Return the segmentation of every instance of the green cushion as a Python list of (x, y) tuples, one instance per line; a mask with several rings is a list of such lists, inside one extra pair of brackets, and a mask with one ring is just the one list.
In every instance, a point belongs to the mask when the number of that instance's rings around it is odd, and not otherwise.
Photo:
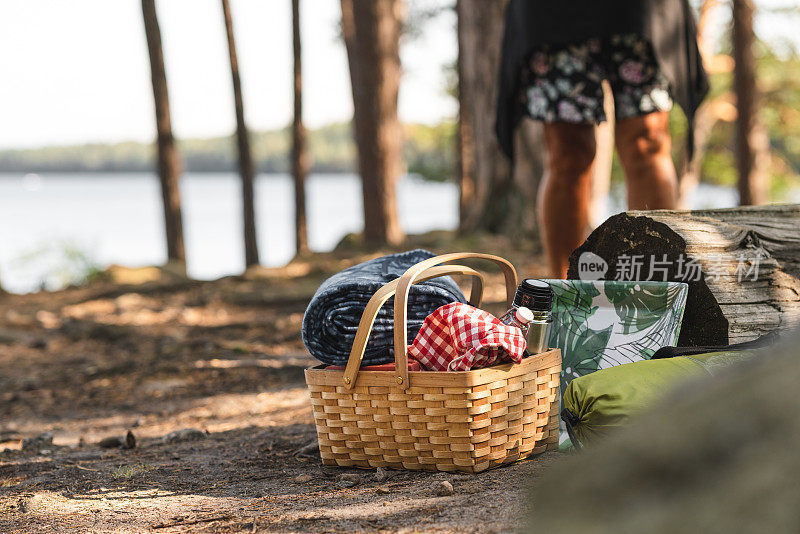
[(752, 357), (754, 351), (719, 352), (665, 359), (640, 361), (601, 370), (572, 380), (563, 395), (563, 408), (568, 411), (575, 436), (584, 445), (621, 427), (631, 418), (650, 408), (676, 386), (698, 376), (713, 374), (719, 369)]

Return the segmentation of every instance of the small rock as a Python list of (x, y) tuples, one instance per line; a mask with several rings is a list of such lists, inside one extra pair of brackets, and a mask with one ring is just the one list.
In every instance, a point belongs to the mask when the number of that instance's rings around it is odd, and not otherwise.
[(303, 474), (298, 476), (293, 480), (297, 483), (305, 483), (310, 481), (314, 478), (310, 475), (306, 474)]
[(386, 480), (387, 476), (388, 476), (386, 471), (382, 467), (378, 467), (374, 475), (374, 479), (379, 482)]
[(361, 483), (361, 479), (360, 475), (356, 474), (342, 474), (337, 477), (337, 484), (341, 487), (353, 487)]
[(197, 440), (206, 436), (206, 434), (199, 429), (191, 428), (187, 428), (175, 431), (163, 436), (162, 441), (166, 443), (175, 443), (185, 441)]
[(121, 447), (124, 441), (118, 436), (109, 436), (101, 440), (96, 444), (101, 448), (108, 449)]
[[(40, 388), (40, 382), (35, 379), (23, 379), (20, 385), (22, 390), (27, 391), (32, 391), (36, 390)], [(47, 434), (47, 432), (43, 434)]]
[(124, 442), (122, 444), (122, 449), (132, 449), (136, 447), (136, 440), (134, 435), (129, 429), (126, 434)]
[(39, 451), (41, 455), (48, 455), (52, 454), (53, 451), (50, 449), (42, 449)]
[(45, 349), (47, 346), (47, 340), (43, 338), (34, 338), (29, 341), (28, 345), (30, 348), (37, 349)]
[(175, 460), (179, 460), (180, 459), (180, 455), (176, 453), (174, 453), (171, 455), (171, 459)]
[(35, 437), (29, 438), (24, 438), (21, 446), (23, 450), (35, 450), (40, 449), (44, 447), (52, 446), (53, 436), (52, 432), (44, 432)]
[(452, 484), (448, 481), (442, 481), (435, 485), (435, 492), (437, 496), (446, 496), (453, 495), (454, 491)]
[(391, 491), (388, 487), (382, 486), (383, 487), (379, 487), (376, 489), (376, 493), (381, 494), (387, 494), (391, 493)]
[(82, 448), (86, 446), (86, 441), (84, 436), (80, 436), (77, 444), (78, 448)]

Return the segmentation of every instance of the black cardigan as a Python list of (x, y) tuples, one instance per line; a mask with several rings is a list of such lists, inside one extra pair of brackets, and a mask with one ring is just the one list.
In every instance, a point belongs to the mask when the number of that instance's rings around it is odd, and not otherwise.
[[(579, 42), (590, 38), (629, 33), (639, 34), (651, 43), (660, 69), (668, 80), (673, 99), (681, 106), (691, 126), (698, 106), (708, 91), (708, 83), (697, 45), (695, 19), (687, 0), (510, 0), (506, 9), (495, 131), (503, 151), (513, 160), (513, 147), (514, 131), (524, 113), (521, 97), (520, 74), (524, 63), (533, 49), (542, 44)], [(693, 148), (692, 131), (689, 127), (689, 151)]]

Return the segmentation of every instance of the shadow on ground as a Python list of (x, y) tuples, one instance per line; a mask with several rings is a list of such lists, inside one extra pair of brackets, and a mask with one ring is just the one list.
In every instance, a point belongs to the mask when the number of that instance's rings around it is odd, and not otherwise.
[[(303, 311), (315, 287), (328, 273), (300, 269), (299, 277), (285, 274), (228, 278), (213, 282), (176, 281), (132, 286), (104, 283), (52, 293), (2, 297), (0, 308), (0, 532), (48, 532), (81, 531), (127, 532), (392, 531), (507, 531), (516, 527), (524, 501), (521, 481), (535, 480), (554, 454), (475, 476), (433, 473), (359, 471), (324, 467), (313, 447), (316, 438), (302, 370), (313, 363), (302, 347), (299, 331)], [(101, 448), (97, 443), (104, 438), (123, 436), (129, 429), (137, 439), (135, 449)], [(453, 495), (438, 496), (437, 484), (446, 480), (453, 484)], [(23, 440), (52, 432), (52, 444), (46, 436), (22, 449)], [(341, 481), (342, 473), (359, 474), (354, 486)], [(502, 301), (500, 291), (486, 295), (489, 301)], [(499, 272), (489, 278), (500, 289)]]

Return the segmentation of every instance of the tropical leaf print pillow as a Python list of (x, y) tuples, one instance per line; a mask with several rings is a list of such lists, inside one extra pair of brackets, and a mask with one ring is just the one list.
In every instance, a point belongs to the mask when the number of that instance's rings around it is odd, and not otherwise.
[(601, 369), (650, 358), (657, 349), (677, 342), (688, 290), (687, 284), (674, 282), (646, 282), (555, 280), (546, 280), (554, 290), (553, 319), (549, 345), (562, 350), (562, 392), (572, 379)]

